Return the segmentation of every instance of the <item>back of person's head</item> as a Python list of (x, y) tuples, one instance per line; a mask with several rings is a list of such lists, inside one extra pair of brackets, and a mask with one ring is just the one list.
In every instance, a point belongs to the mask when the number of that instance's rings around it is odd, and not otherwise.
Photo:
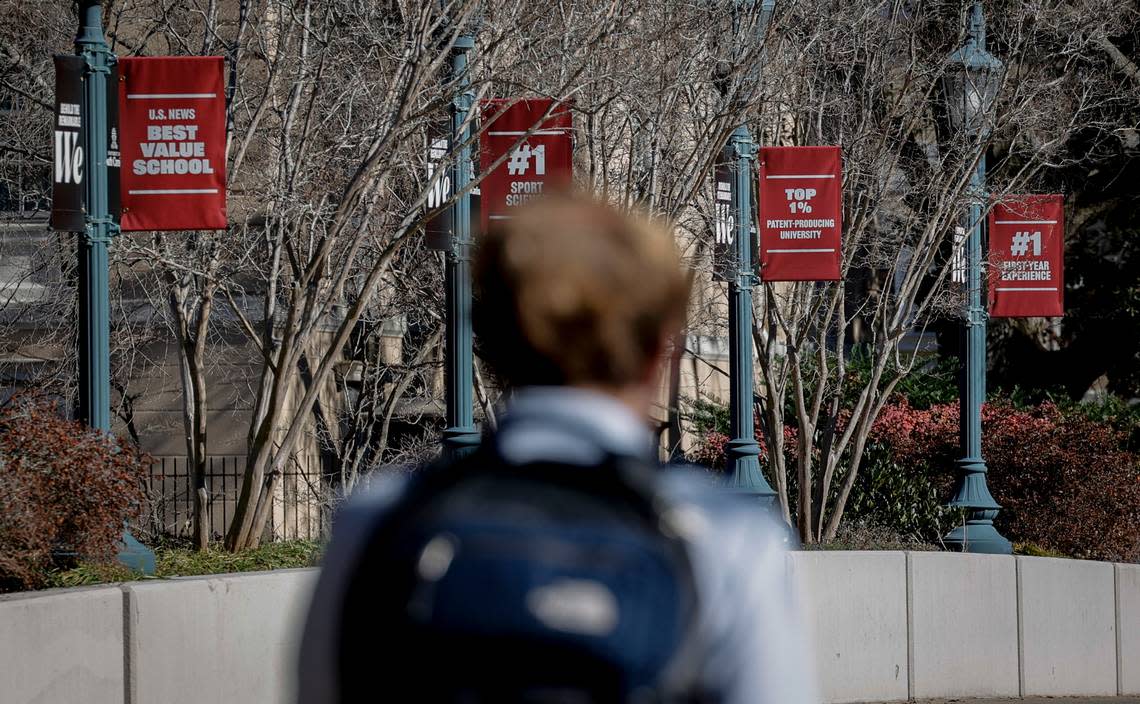
[(474, 321), (480, 353), (504, 386), (563, 385), (614, 389), (651, 382), (666, 340), (682, 325), (691, 283), (683, 271), (672, 235), (666, 227), (644, 215), (625, 213), (606, 203), (580, 195), (558, 195), (524, 207), (484, 237), (479, 246), (474, 269), (475, 288)]

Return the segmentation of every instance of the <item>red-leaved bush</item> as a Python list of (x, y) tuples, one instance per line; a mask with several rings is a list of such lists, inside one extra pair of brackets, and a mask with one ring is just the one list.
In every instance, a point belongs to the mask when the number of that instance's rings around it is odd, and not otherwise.
[(701, 436), (696, 444), (688, 454), (688, 460), (713, 472), (722, 472), (725, 465), (727, 444), (730, 439), (726, 434), (715, 430), (710, 430)]
[[(987, 463), (991, 493), (1003, 508), (995, 524), (1010, 540), (1033, 543), (1074, 557), (1140, 562), (1140, 458), (1127, 451), (1124, 434), (1105, 423), (1091, 420), (1077, 413), (1064, 414), (1050, 402), (1028, 410), (1001, 402), (986, 404), (983, 409), (983, 454)], [(958, 405), (936, 405), (927, 410), (912, 409), (905, 401), (886, 406), (872, 429), (872, 440), (888, 447), (897, 465), (925, 469), (937, 482), (949, 487), (958, 450)]]
[(146, 465), (145, 459), (108, 436), (93, 432), (79, 423), (60, 418), (53, 404), (33, 399), (17, 399), (0, 409), (0, 591), (42, 587), (55, 557), (61, 554), (92, 561), (104, 561), (113, 557), (116, 541), (121, 537), (125, 521), (138, 515), (145, 495), (142, 481)]
[[(699, 437), (697, 442), (689, 452), (687, 460), (716, 473), (725, 471), (727, 456), (727, 448), (730, 438), (725, 434), (716, 430), (709, 430)], [(790, 462), (794, 462), (798, 448), (798, 430), (791, 426), (784, 426), (784, 450)], [(755, 439), (759, 446), (759, 459), (762, 464), (766, 464), (768, 460), (768, 446), (758, 421), (755, 425)]]
[[(1030, 543), (1074, 557), (1140, 562), (1140, 458), (1128, 450), (1127, 433), (1075, 411), (1064, 413), (1051, 402), (1027, 410), (1002, 401), (983, 407), (983, 453), (988, 465), (990, 490), (1002, 508), (995, 525), (1012, 541)], [(947, 530), (939, 508), (950, 500), (955, 480), (955, 461), (959, 454), (959, 408), (955, 402), (916, 410), (904, 398), (885, 406), (873, 425), (859, 480), (848, 503), (845, 518), (868, 519), (932, 542)], [(692, 460), (719, 471), (723, 466), (728, 439), (722, 432), (706, 432), (689, 455)], [(797, 430), (786, 426), (784, 436), (788, 463), (795, 462)], [(767, 465), (767, 451), (759, 434), (762, 464)]]

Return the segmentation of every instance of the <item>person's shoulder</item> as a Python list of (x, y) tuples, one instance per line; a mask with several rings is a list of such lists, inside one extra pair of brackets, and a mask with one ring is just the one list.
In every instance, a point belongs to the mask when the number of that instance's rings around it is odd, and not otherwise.
[(345, 498), (337, 509), (333, 520), (331, 541), (328, 555), (341, 560), (347, 559), (358, 552), (380, 519), (392, 510), (405, 494), (412, 474), (405, 470), (393, 469), (375, 472), (361, 483)]
[(380, 522), (405, 495), (409, 479), (409, 471), (382, 470), (365, 477), (339, 505), (334, 516), (331, 539), (321, 562), (321, 571), (304, 630), (300, 651), (299, 687), (298, 702), (334, 702), (338, 684), (336, 655), (345, 595), (359, 567), (361, 556)]
[(742, 539), (758, 548), (782, 551), (796, 548), (797, 542), (794, 535), (777, 514), (776, 507), (766, 505), (757, 496), (737, 491), (725, 486), (721, 479), (699, 465), (666, 465), (660, 473), (659, 490), (673, 511), (688, 516), (689, 522), (699, 527), (702, 536), (692, 535), (689, 541), (701, 544), (708, 544), (730, 537), (734, 543)]
[(372, 513), (386, 510), (396, 503), (404, 493), (413, 472), (399, 468), (379, 471), (365, 478), (345, 499), (337, 517), (352, 515)]
[(701, 677), (711, 690), (723, 693), (723, 701), (763, 704), (810, 704), (818, 701), (810, 647), (803, 624), (787, 553), (798, 545), (777, 504), (763, 504), (760, 497), (733, 490), (708, 471), (681, 468), (662, 471), (659, 490), (667, 510), (688, 515), (689, 529), (684, 532), (695, 576), (699, 608), (696, 641), (706, 648)]

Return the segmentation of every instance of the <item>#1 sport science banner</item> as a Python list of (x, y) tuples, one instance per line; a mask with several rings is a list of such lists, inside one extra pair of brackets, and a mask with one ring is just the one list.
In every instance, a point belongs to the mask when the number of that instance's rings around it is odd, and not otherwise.
[(122, 231), (223, 229), (227, 227), (225, 164), (226, 119), (223, 57), (130, 57), (120, 59), (121, 87), (119, 95), (122, 170), (121, 175)]
[(759, 194), (761, 279), (765, 281), (813, 281), (840, 280), (840, 266), (842, 217), (842, 159), (840, 147), (764, 147), (760, 149)]
[(1063, 300), (1064, 283), (1063, 274), (1064, 207), (1062, 195), (1027, 195), (1009, 197), (995, 204), (989, 216), (989, 312), (992, 317), (1057, 317), (1064, 315)]
[[(480, 117), (484, 131), (480, 141), (480, 172), (485, 175), (481, 185), (481, 219), (484, 232), (494, 221), (511, 218), (510, 210), (542, 195), (571, 187), (572, 181), (572, 116), (569, 103), (556, 103), (550, 99), (490, 99), (480, 101)], [(501, 163), (492, 168), (501, 159)]]

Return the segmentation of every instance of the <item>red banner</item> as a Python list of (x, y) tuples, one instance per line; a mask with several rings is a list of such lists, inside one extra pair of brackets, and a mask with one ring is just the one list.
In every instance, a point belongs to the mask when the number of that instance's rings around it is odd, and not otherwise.
[(224, 62), (222, 57), (129, 57), (118, 60), (122, 77), (119, 99), (120, 115), (122, 230), (226, 229), (225, 140), (226, 118), (224, 84)]
[(842, 195), (841, 150), (837, 147), (765, 147), (760, 149), (759, 192), (760, 230), (760, 274), (763, 281), (809, 281), (838, 280), (840, 276), (842, 213)]
[(1063, 274), (1064, 205), (1062, 195), (1028, 195), (1010, 197), (994, 205), (989, 217), (989, 309), (991, 317), (1055, 317), (1064, 315), (1063, 300), (1064, 285)]
[(484, 132), (480, 141), (480, 172), (485, 175), (481, 186), (482, 226), (485, 232), (492, 221), (510, 219), (510, 210), (544, 194), (571, 187), (572, 181), (572, 114), (567, 103), (555, 104), (551, 99), (495, 99), (480, 101), (480, 117)]

